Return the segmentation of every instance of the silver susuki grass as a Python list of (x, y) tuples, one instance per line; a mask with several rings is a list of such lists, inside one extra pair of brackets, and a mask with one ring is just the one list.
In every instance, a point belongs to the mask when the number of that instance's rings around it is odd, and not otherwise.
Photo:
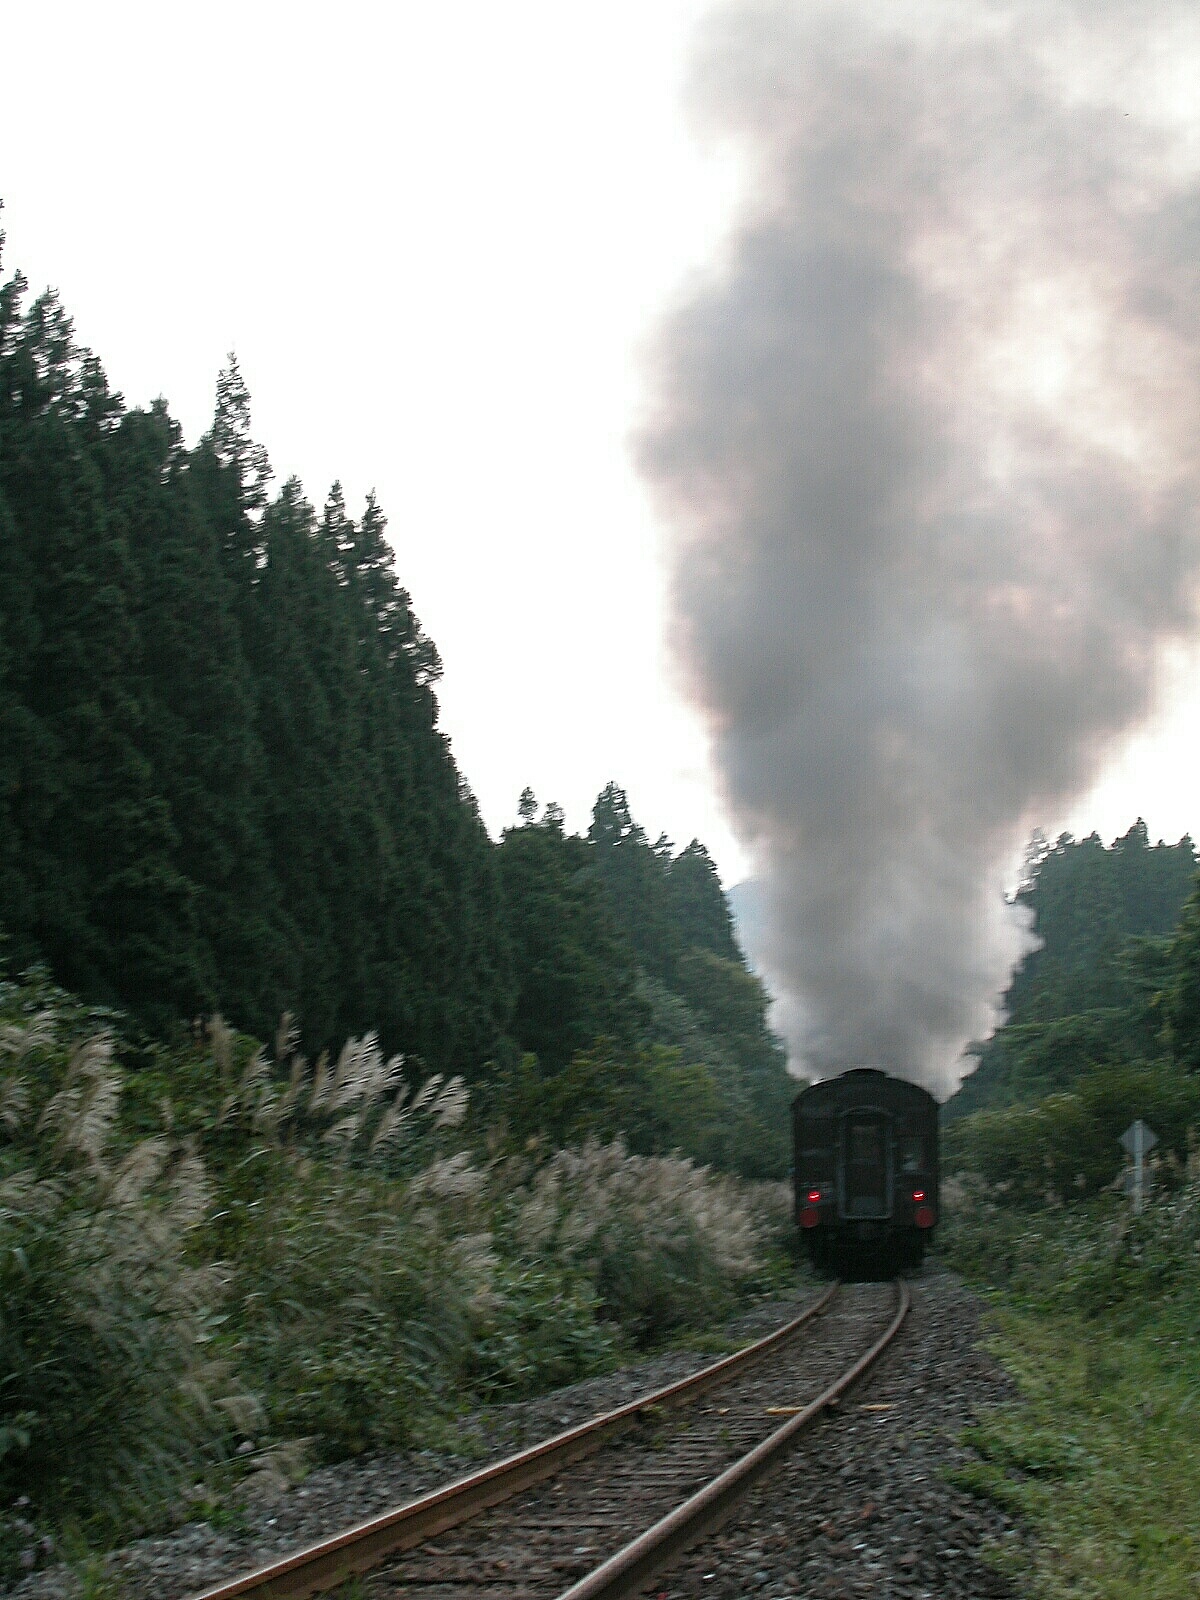
[(34, 1498), (43, 1511), (102, 1512), (114, 1524), (166, 1515), (189, 1482), (221, 1453), (233, 1411), (245, 1420), (255, 1408), (222, 1361), (214, 1359), (212, 1332), (224, 1285), (221, 1268), (188, 1263), (187, 1240), (209, 1210), (209, 1190), (202, 1163), (192, 1150), (164, 1135), (122, 1145), (116, 1123), (123, 1085), (109, 1033), (98, 1032), (72, 1045), (60, 1036), (57, 1017), (47, 1010), (25, 1025), (6, 1024), (0, 1035), (0, 1304), (0, 1435), (0, 1481)]
[(387, 1156), (413, 1135), (420, 1120), (437, 1129), (457, 1128), (465, 1115), (469, 1096), (461, 1078), (434, 1073), (415, 1089), (406, 1073), (406, 1058), (400, 1053), (385, 1057), (375, 1033), (347, 1039), (334, 1061), (324, 1051), (313, 1065), (297, 1050), (298, 1034), (291, 1016), (285, 1014), (276, 1038), (274, 1062), (261, 1047), (255, 1050), (238, 1076), (234, 1064), (235, 1036), (220, 1016), (210, 1019), (208, 1034), (214, 1058), (228, 1088), (218, 1118), (221, 1126), (242, 1122), (280, 1144), (317, 1137), (340, 1159)]
[(579, 1150), (559, 1152), (534, 1175), (528, 1194), (517, 1213), (513, 1232), (522, 1250), (553, 1256), (585, 1273), (594, 1283), (608, 1312), (642, 1342), (711, 1316), (713, 1303), (728, 1298), (739, 1283), (762, 1266), (763, 1236), (742, 1186), (682, 1158), (635, 1156), (619, 1140), (606, 1144), (590, 1141)]

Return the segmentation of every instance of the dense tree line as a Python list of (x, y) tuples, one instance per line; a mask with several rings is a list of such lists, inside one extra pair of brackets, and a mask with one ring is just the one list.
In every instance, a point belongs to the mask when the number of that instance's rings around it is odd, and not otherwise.
[(373, 495), (356, 521), (336, 483), (319, 512), (292, 479), (272, 493), (270, 463), (252, 436), (249, 397), (233, 358), (220, 376), (212, 428), (189, 450), (165, 403), (127, 409), (52, 292), (30, 300), (19, 274), (0, 287), (0, 928), (12, 971), (40, 962), (84, 1000), (120, 1007), (153, 1036), (218, 1011), (258, 1038), (270, 1038), (285, 1010), (295, 1014), (310, 1052), (376, 1028), (385, 1046), (484, 1083), (496, 1113), (515, 1130), (563, 1137), (620, 1131), (645, 1150), (679, 1147), (743, 1169), (779, 1171), (785, 1160), (787, 1080), (782, 1051), (766, 1025), (767, 998), (743, 962), (715, 867), (700, 844), (649, 843), (614, 784), (601, 795), (587, 836), (568, 836), (559, 811), (524, 798), (521, 823), (493, 845), (437, 721), (438, 657), (396, 572), (384, 514)]
[(503, 1079), (503, 1107), (520, 1128), (543, 1130), (559, 1142), (623, 1132), (636, 1150), (654, 1154), (678, 1148), (707, 1161), (757, 1176), (781, 1176), (787, 1169), (788, 1107), (797, 1085), (787, 1075), (785, 1050), (767, 1024), (769, 997), (745, 963), (715, 865), (696, 839), (676, 854), (664, 836), (652, 843), (631, 815), (626, 793), (611, 782), (597, 798), (587, 836), (566, 835), (560, 810), (551, 803), (538, 820), (536, 800), (528, 790), (522, 797), (522, 824), (506, 831), (497, 850), (518, 986), (513, 1029), (529, 1054)]
[(1120, 1138), (1135, 1119), (1147, 1121), (1157, 1136), (1151, 1180), (1160, 1187), (1177, 1188), (1194, 1165), (1200, 1114), (1200, 891), (1192, 839), (1152, 845), (1141, 819), (1107, 849), (1095, 834), (1079, 841), (1065, 834), (1053, 844), (1035, 837), (1018, 897), (1030, 908), (1040, 944), (1017, 969), (1007, 995), (1008, 1019), (978, 1051), (979, 1067), (945, 1108), (945, 1169), (970, 1174), (981, 1188), (969, 1191), (1010, 1206), (1062, 1205), (1119, 1185), (1125, 1157)]
[(307, 1036), (324, 1044), (371, 1023), (434, 1062), (461, 1066), (485, 1056), (507, 1023), (510, 985), (491, 845), (436, 722), (437, 660), (396, 577), (375, 500), (356, 525), (336, 486), (319, 516), (293, 480), (268, 500), (269, 465), (250, 435), (248, 397), (233, 361), (221, 376), (213, 428), (189, 453), (164, 404), (127, 411), (92, 356), (76, 347), (69, 319), (49, 293), (25, 309), (19, 276), (0, 292), (0, 911), (15, 965), (42, 958), (72, 990), (126, 1006), (152, 1027), (219, 1007), (264, 1036), (287, 1006), (300, 1012)]
[(1093, 1080), (1095, 1073), (1155, 1067), (1170, 1075), (1195, 1068), (1200, 1037), (1200, 1010), (1192, 1000), (1200, 959), (1196, 856), (1191, 838), (1152, 845), (1142, 819), (1107, 848), (1095, 833), (1080, 841), (1065, 833), (1053, 844), (1035, 837), (1018, 899), (1030, 909), (1039, 945), (1017, 969), (1005, 999), (1007, 1020), (978, 1051), (979, 1066), (946, 1108), (950, 1118), (980, 1109), (1031, 1103), (1050, 1094), (1074, 1092), (1088, 1079), (1088, 1094), (1104, 1096)]

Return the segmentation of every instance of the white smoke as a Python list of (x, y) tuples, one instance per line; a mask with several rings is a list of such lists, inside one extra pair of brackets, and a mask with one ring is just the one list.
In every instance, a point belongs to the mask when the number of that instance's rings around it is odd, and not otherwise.
[(1027, 832), (1091, 785), (1113, 744), (1148, 713), (1165, 647), (1196, 632), (1200, 559), (1200, 17), (1190, 5), (957, 0), (922, 5), (802, 2), (727, 5), (711, 19), (694, 81), (703, 126), (741, 144), (750, 191), (722, 266), (667, 319), (654, 351), (651, 406), (638, 451), (669, 528), (675, 655), (688, 690), (706, 715), (726, 804), (768, 890), (768, 968), (796, 1057), (817, 1076), (854, 1064), (878, 1065), (947, 1092), (958, 1082), (962, 1044), (989, 1032), (1001, 991), (1031, 936), (1002, 893)]

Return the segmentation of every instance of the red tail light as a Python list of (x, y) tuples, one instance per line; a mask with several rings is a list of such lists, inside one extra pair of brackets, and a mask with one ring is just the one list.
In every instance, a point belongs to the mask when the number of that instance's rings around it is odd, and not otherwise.
[(914, 1214), (914, 1222), (918, 1228), (927, 1229), (935, 1225), (935, 1213), (931, 1206), (922, 1204), (917, 1207)]
[(819, 1222), (819, 1212), (816, 1206), (808, 1205), (803, 1208), (800, 1214), (800, 1226), (807, 1229), (817, 1226)]
[(913, 1201), (918, 1203), (924, 1201), (926, 1197), (926, 1192), (922, 1189), (914, 1189), (912, 1196)]
[(810, 1189), (807, 1194), (807, 1200), (810, 1205), (814, 1205), (819, 1204), (821, 1197), (821, 1189)]

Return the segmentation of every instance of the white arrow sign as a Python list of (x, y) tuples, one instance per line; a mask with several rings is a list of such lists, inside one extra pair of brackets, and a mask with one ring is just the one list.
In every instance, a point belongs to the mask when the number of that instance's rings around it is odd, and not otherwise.
[(1145, 1122), (1138, 1118), (1122, 1135), (1120, 1141), (1127, 1153), (1136, 1159), (1148, 1153), (1158, 1142), (1157, 1136)]

